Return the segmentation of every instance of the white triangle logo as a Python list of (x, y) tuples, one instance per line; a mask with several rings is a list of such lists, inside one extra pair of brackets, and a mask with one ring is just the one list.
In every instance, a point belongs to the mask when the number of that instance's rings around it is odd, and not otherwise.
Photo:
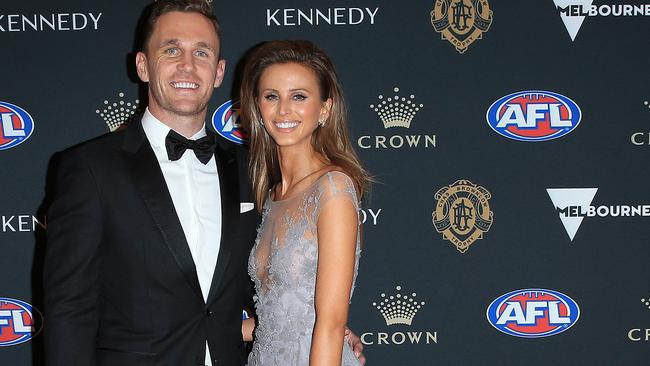
[(593, 2), (593, 0), (554, 0), (555, 7), (560, 13), (561, 18), (570, 36), (572, 41), (574, 41), (585, 18), (585, 15), (573, 16), (569, 16), (569, 7), (572, 6), (579, 5), (583, 13), (588, 9), (589, 9)]
[[(572, 188), (558, 189), (548, 188), (547, 192), (557, 211), (558, 210), (564, 210), (568, 207), (580, 207), (580, 212), (585, 213), (587, 212), (596, 193), (599, 188)], [(573, 240), (585, 216), (571, 216), (563, 213), (559, 213), (559, 217), (571, 241)]]

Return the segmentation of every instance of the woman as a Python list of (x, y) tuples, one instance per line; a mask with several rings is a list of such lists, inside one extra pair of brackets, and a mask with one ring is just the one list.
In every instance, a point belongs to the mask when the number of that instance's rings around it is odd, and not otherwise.
[(360, 255), (358, 201), (369, 180), (350, 144), (346, 124), (346, 110), (339, 81), (327, 55), (308, 41), (273, 41), (261, 45), (252, 52), (243, 73), (241, 92), (241, 114), (251, 133), (250, 150), (250, 174), (258, 207), (264, 207), (257, 239), (249, 260), (249, 273), (255, 283), (258, 321), (253, 349), (249, 357), (249, 366), (336, 365), (351, 366), (359, 364), (351, 349), (343, 342), (349, 304)]

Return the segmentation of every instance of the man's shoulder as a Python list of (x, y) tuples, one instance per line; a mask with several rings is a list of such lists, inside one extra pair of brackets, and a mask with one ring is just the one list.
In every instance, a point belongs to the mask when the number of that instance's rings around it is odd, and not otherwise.
[(228, 139), (227, 139), (218, 133), (213, 131), (210, 129), (208, 129), (208, 133), (212, 133), (215, 137), (217, 144), (218, 145), (224, 149), (229, 150), (233, 150), (242, 149), (247, 145), (240, 143), (236, 143)]
[(248, 155), (248, 145), (244, 143), (236, 143), (227, 139), (216, 133), (214, 133), (217, 144), (224, 153), (231, 154), (236, 157), (238, 161), (242, 162), (247, 163)]
[(93, 159), (111, 156), (114, 155), (121, 150), (124, 144), (125, 137), (128, 135), (127, 131), (135, 127), (133, 126), (114, 132), (110, 132), (100, 136), (95, 137), (70, 147), (62, 151), (61, 154), (64, 157), (75, 156), (82, 157), (86, 159)]
[(214, 134), (216, 135), (217, 144), (220, 149), (217, 153), (223, 153), (228, 155), (228, 157), (234, 159), (236, 163), (240, 185), (246, 192), (250, 192), (250, 186), (248, 170), (249, 154), (248, 144), (236, 143), (226, 139), (218, 134)]

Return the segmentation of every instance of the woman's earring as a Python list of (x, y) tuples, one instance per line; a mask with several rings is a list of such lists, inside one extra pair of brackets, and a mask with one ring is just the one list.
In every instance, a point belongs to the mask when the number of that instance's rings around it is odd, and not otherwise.
[(264, 128), (264, 122), (261, 118), (259, 121), (260, 126), (263, 128)]
[(323, 120), (319, 120), (318, 123), (318, 124), (320, 127), (324, 127), (324, 122)]

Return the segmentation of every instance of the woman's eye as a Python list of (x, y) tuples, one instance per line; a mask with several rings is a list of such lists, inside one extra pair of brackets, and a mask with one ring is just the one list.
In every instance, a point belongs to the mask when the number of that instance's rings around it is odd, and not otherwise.
[(268, 94), (264, 96), (264, 99), (269, 101), (273, 101), (278, 99), (277, 95), (273, 94)]
[(307, 97), (301, 94), (297, 94), (293, 96), (293, 99), (298, 101), (302, 101), (306, 99), (307, 99)]

